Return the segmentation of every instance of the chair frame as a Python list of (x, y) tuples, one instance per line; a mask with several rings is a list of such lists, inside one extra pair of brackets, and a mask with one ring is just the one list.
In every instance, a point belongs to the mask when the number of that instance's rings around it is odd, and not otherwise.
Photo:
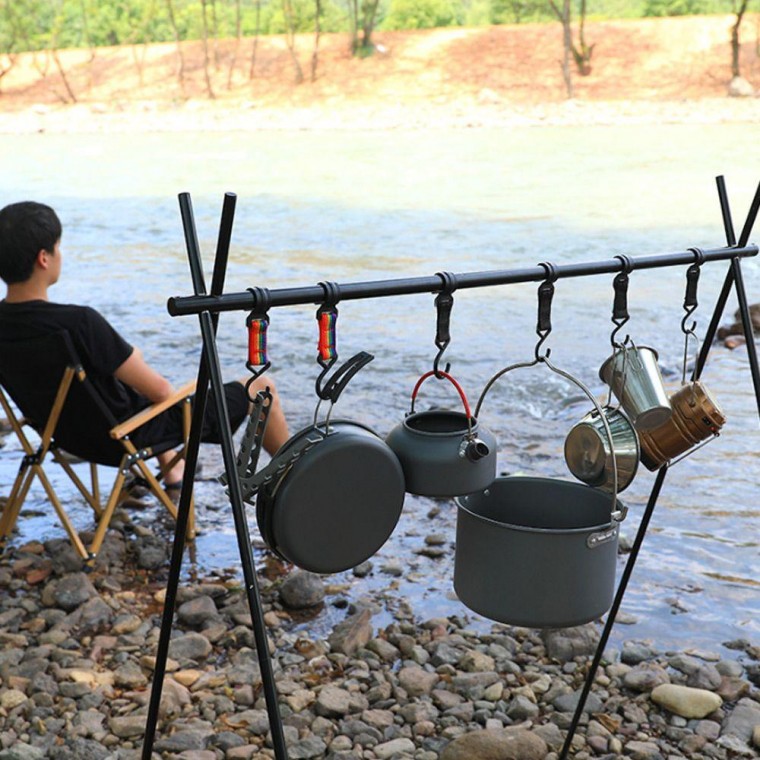
[[(109, 432), (111, 438), (121, 443), (124, 449), (115, 480), (105, 504), (101, 503), (97, 464), (70, 456), (55, 444), (55, 431), (73, 381), (84, 383), (87, 378), (84, 368), (79, 364), (69, 364), (65, 368), (44, 427), (36, 431), (41, 440), (36, 450), (25, 433), (24, 427), (35, 429), (27, 419), (16, 415), (4, 388), (0, 384), (0, 403), (22, 447), (23, 454), (17, 475), (0, 518), (0, 541), (10, 536), (15, 526), (29, 490), (35, 478), (39, 479), (77, 553), (85, 560), (93, 560), (101, 547), (115, 509), (121, 500), (127, 475), (133, 472), (143, 478), (152, 492), (176, 520), (177, 508), (146, 461), (157, 454), (152, 447), (136, 448), (130, 437), (132, 433), (164, 411), (178, 403), (182, 403), (183, 423), (183, 440), (179, 450), (170, 463), (170, 468), (184, 456), (190, 431), (191, 417), (191, 395), (195, 389), (195, 380), (185, 384), (164, 401), (152, 405), (113, 427)], [(66, 473), (92, 509), (97, 521), (95, 533), (90, 546), (86, 548), (68, 516), (43, 467), (48, 454)], [(84, 484), (72, 467), (76, 461), (89, 464), (91, 486)], [(192, 539), (195, 535), (194, 504), (191, 496), (187, 538)]]

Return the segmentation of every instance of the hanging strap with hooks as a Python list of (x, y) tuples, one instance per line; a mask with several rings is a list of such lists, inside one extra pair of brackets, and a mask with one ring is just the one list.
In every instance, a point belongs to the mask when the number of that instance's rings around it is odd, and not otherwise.
[(686, 321), (696, 309), (698, 306), (697, 293), (701, 267), (705, 259), (704, 253), (701, 248), (694, 247), (687, 249), (695, 255), (695, 262), (689, 266), (686, 276), (687, 283), (683, 305), (685, 315), (682, 321), (682, 331), (687, 334), (692, 334), (696, 325), (695, 321), (690, 328), (686, 328)]
[(615, 337), (619, 331), (629, 320), (627, 297), (630, 273), (633, 267), (631, 259), (627, 256), (623, 254), (619, 254), (613, 257), (621, 261), (622, 271), (616, 275), (613, 281), (614, 295), (612, 314), (612, 321), (615, 326), (611, 334), (610, 339), (613, 349), (619, 345)]
[(539, 285), (538, 292), (538, 309), (536, 333), (540, 338), (535, 348), (535, 357), (536, 361), (541, 361), (550, 356), (550, 349), (547, 349), (544, 355), (540, 355), (540, 348), (551, 332), (552, 328), (551, 319), (551, 309), (555, 288), (554, 284), (558, 276), (555, 268), (553, 264), (547, 262), (543, 262), (539, 265), (544, 268), (546, 273), (546, 280)]
[(246, 322), (248, 333), (248, 358), (246, 364), (247, 369), (251, 372), (251, 376), (246, 385), (247, 393), (251, 383), (265, 372), (272, 365), (268, 359), (267, 332), (269, 324), (268, 310), (271, 302), (271, 298), (268, 288), (248, 288), (254, 299), (254, 308), (247, 317)]
[[(433, 372), (436, 378), (441, 379), (443, 374), (439, 367), (442, 357), (451, 340), (450, 331), (450, 318), (453, 305), (453, 292), (458, 285), (456, 276), (450, 272), (437, 272), (436, 276), (442, 278), (443, 286), (441, 292), (437, 295), (434, 302), (437, 312), (435, 344), (438, 351), (433, 363)], [(449, 373), (451, 364), (447, 363), (444, 372)]]

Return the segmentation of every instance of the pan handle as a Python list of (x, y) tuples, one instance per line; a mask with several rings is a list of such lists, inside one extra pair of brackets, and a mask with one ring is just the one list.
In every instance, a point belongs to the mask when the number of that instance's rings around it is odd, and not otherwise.
[(577, 378), (552, 364), (546, 355), (542, 355), (532, 361), (513, 364), (502, 369), (491, 378), (480, 395), (476, 406), (475, 415), (479, 416), (482, 404), (487, 394), (496, 381), (508, 372), (517, 369), (530, 367), (543, 363), (552, 371), (576, 385), (586, 395), (593, 405), (602, 422), (610, 449), (613, 467), (613, 480), (611, 514), (611, 519), (615, 522), (621, 522), (626, 518), (627, 506), (618, 503), (618, 470), (612, 434), (607, 418), (602, 407), (587, 387)]
[(317, 382), (317, 394), (321, 400), (328, 400), (334, 405), (348, 383), (363, 367), (374, 359), (374, 356), (365, 351), (361, 351), (349, 359), (335, 371), (327, 383), (323, 387)]

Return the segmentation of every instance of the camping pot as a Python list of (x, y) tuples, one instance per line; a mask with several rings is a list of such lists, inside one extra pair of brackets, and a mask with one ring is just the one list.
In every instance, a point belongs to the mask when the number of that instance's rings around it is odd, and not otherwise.
[(653, 348), (623, 345), (610, 357), (604, 362), (599, 372), (600, 378), (607, 383), (639, 431), (652, 429), (666, 422), (671, 415), (672, 411), (663, 383), (657, 360), (659, 355)]
[(615, 447), (610, 424), (599, 403), (579, 380), (552, 365), (546, 356), (532, 362), (513, 365), (500, 371), (487, 383), (476, 408), (476, 416), (487, 393), (497, 379), (513, 369), (544, 363), (551, 370), (576, 384), (592, 402), (606, 436), (612, 462), (612, 489), (608, 492), (582, 484), (555, 479), (518, 476), (498, 477), (487, 489), (458, 498), (457, 531), (455, 554), (454, 588), (459, 598), (470, 609), (493, 620), (510, 624), (541, 628), (576, 626), (596, 619), (610, 608), (613, 599), (619, 524), (625, 516), (625, 508), (617, 502), (618, 479)]
[(477, 491), (489, 485), (495, 479), (497, 446), (495, 438), (488, 430), (481, 428), (471, 413), (469, 403), (459, 383), (448, 372), (440, 371), (438, 375), (452, 384), (462, 400), (464, 411), (438, 410), (415, 412), (414, 407), (418, 392), (423, 382), (436, 374), (431, 370), (420, 377), (412, 392), (410, 414), (387, 435), (386, 442), (396, 455), (403, 470), (407, 493), (428, 496), (456, 496)]
[[(609, 447), (607, 436), (599, 414), (596, 410), (592, 410), (570, 430), (565, 440), (564, 451), (566, 462), (570, 471), (575, 477), (589, 485), (608, 491), (613, 487), (613, 471), (612, 452)], [(632, 481), (636, 473), (640, 456), (640, 449), (638, 436), (632, 422), (622, 410), (608, 407), (602, 408), (611, 432), (618, 473), (618, 492), (622, 492)]]
[(459, 598), (468, 608), (492, 620), (515, 625), (539, 628), (555, 628), (575, 626), (597, 619), (609, 609), (613, 600), (618, 540), (618, 522), (610, 516), (610, 494), (586, 485), (553, 479), (510, 476), (497, 478), (488, 489), (458, 498), (454, 580), (454, 588)]
[(705, 385), (698, 380), (684, 385), (670, 397), (673, 414), (667, 422), (657, 428), (641, 432), (641, 461), (650, 470), (657, 470), (664, 464), (711, 437), (717, 435), (725, 422), (725, 416)]

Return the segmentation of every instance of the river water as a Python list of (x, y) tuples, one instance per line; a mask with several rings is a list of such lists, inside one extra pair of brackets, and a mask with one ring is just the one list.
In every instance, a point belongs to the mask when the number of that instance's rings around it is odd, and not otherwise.
[[(27, 197), (54, 204), (64, 222), (64, 275), (51, 294), (56, 300), (86, 302), (99, 309), (175, 383), (196, 376), (200, 342), (196, 318), (169, 318), (166, 298), (191, 292), (176, 194), (190, 190), (209, 282), (223, 192), (239, 194), (226, 290), (305, 285), (328, 279), (341, 282), (528, 266), (547, 260), (557, 264), (723, 245), (724, 235), (713, 177), (725, 173), (738, 232), (760, 175), (755, 126), (739, 124), (524, 128), (505, 129), (80, 135), (62, 134), (2, 135), (0, 205)], [(703, 377), (729, 417), (723, 435), (669, 472), (622, 608), (626, 624), (616, 625), (612, 639), (651, 639), (657, 646), (717, 648), (726, 640), (760, 635), (759, 426), (746, 353), (715, 346)], [(415, 379), (432, 365), (435, 322), (433, 295), (341, 303), (337, 346), (343, 359), (364, 348), (377, 357), (350, 385), (338, 406), (341, 416), (360, 419), (384, 435), (404, 416)], [(408, 496), (398, 529), (372, 562), (376, 570), (363, 581), (347, 574), (334, 577), (335, 598), (367, 595), (381, 601), (376, 623), (383, 624), (402, 598), (419, 617), (447, 614), (467, 615), (475, 626), (488, 625), (461, 606), (452, 593), (453, 551), (438, 560), (418, 554), (428, 533), (442, 533), (453, 546), (456, 515), (454, 503)], [(562, 454), (563, 435), (589, 409), (572, 387), (540, 368), (505, 377), (487, 398), (481, 420), (500, 440), (499, 471), (569, 478)], [(452, 320), (452, 342), (446, 358), (473, 399), (497, 369), (533, 357), (536, 284), (456, 292)], [(597, 372), (609, 349), (612, 276), (559, 281), (553, 307), (552, 359), (605, 397)], [(638, 343), (657, 348), (668, 383), (680, 382), (683, 341), (680, 330), (685, 272), (681, 268), (633, 273), (629, 294), (631, 319), (626, 329)], [(269, 353), (293, 430), (312, 420), (317, 332), (313, 306), (272, 310)], [(213, 476), (222, 470), (217, 448), (203, 447), (204, 479), (197, 484), (200, 535), (187, 573), (238, 573), (239, 564), (231, 513)], [(231, 313), (220, 319), (219, 347), (226, 379), (245, 376), (245, 313)], [(32, 493), (17, 541), (63, 534), (47, 514), (42, 493)], [(697, 332), (703, 335), (726, 271), (724, 263), (702, 268)], [(623, 498), (631, 510), (621, 533), (633, 538), (654, 478), (642, 468)], [(0, 456), (0, 490), (7, 490), (20, 456), (10, 440)], [(743, 264), (750, 302), (760, 301), (760, 262)], [(71, 515), (84, 528), (90, 519), (71, 488), (58, 481), (71, 500)], [(342, 614), (329, 604), (308, 626), (321, 632)], [(425, 385), (429, 403), (453, 404), (442, 388)], [(380, 566), (396, 559), (407, 571), (398, 579), (380, 571)], [(736, 305), (733, 296), (723, 322), (729, 322)]]

